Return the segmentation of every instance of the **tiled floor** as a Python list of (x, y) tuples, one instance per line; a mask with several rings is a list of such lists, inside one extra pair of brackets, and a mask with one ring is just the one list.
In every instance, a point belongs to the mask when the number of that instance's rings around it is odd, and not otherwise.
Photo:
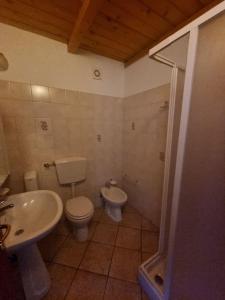
[(139, 214), (134, 208), (128, 206), (124, 209), (122, 222), (118, 224), (112, 221), (105, 213), (102, 209), (96, 209), (94, 217), (92, 222), (89, 226), (89, 238), (87, 242), (81, 243), (76, 241), (67, 222), (62, 220), (54, 232), (40, 242), (39, 245), (42, 255), (48, 266), (52, 282), (51, 288), (44, 300), (102, 300), (100, 299), (109, 300), (117, 299), (124, 300), (144, 300), (148, 299), (141, 290), (137, 282), (137, 274), (139, 265), (157, 251), (158, 241), (158, 228)]

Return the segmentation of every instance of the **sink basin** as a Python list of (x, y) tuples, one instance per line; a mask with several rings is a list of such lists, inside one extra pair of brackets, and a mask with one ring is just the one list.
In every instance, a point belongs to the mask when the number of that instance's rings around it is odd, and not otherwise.
[(113, 187), (113, 186), (109, 188), (105, 187), (102, 187), (101, 189), (101, 193), (105, 200), (109, 201), (112, 206), (120, 206), (126, 203), (127, 199), (127, 194), (121, 189), (117, 187)]
[(55, 192), (46, 190), (37, 190), (13, 195), (8, 197), (7, 205), (13, 203), (14, 207), (9, 209), (5, 211), (0, 218), (1, 224), (5, 223), (11, 225), (11, 229), (9, 234), (4, 243), (8, 251), (16, 251), (25, 246), (36, 242), (45, 236), (53, 229), (60, 219), (62, 215), (63, 209), (62, 202), (60, 198)]
[(9, 234), (4, 241), (4, 245), (9, 253), (16, 253), (18, 259), (18, 263), (23, 284), (26, 300), (41, 300), (46, 294), (50, 287), (50, 277), (47, 270), (38, 248), (36, 242), (51, 232), (62, 216), (63, 209), (62, 200), (55, 192), (46, 190), (38, 190), (9, 196), (5, 205), (14, 204), (14, 207), (8, 209), (1, 213), (0, 218), (0, 224), (8, 224), (11, 226)]

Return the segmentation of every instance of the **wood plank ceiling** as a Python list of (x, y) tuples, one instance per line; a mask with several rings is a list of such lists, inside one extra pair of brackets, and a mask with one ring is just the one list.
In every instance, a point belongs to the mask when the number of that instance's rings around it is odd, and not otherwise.
[(83, 49), (108, 57), (121, 61), (128, 65), (147, 53), (148, 49), (195, 18), (221, 1), (216, 0), (62, 0), (0, 0), (0, 22), (9, 24), (59, 41), (68, 44), (68, 52), (77, 53), (79, 49)]

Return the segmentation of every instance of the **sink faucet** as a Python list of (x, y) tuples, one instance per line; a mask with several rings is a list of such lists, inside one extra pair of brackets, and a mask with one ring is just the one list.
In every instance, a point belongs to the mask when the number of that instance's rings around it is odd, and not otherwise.
[(7, 200), (7, 195), (9, 194), (10, 190), (9, 188), (2, 188), (0, 191), (0, 206), (6, 202)]
[(0, 213), (4, 212), (6, 210), (14, 207), (14, 204), (10, 204), (2, 207), (0, 207)]
[(109, 180), (105, 182), (105, 186), (106, 188), (110, 188), (111, 186), (110, 180)]
[(117, 181), (112, 179), (109, 180), (105, 182), (105, 187), (109, 188), (112, 187), (116, 187), (117, 185)]
[(3, 212), (8, 209), (14, 207), (14, 204), (10, 204), (3, 206), (3, 205), (7, 200), (7, 196), (10, 191), (10, 189), (8, 188), (2, 188), (0, 191), (0, 213)]
[(10, 231), (11, 227), (9, 224), (1, 224), (0, 227), (0, 250), (4, 250), (5, 248), (4, 242), (8, 235)]

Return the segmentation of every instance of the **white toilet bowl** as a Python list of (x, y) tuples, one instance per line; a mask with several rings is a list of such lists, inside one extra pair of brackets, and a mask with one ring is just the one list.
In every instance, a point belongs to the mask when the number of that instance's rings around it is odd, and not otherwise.
[(121, 209), (123, 205), (127, 202), (127, 194), (121, 189), (117, 187), (112, 186), (110, 187), (102, 187), (101, 190), (101, 194), (103, 197), (105, 201), (105, 208), (106, 212), (110, 218), (112, 218), (114, 221), (119, 222), (122, 220), (122, 214)]
[(78, 197), (76, 197), (66, 201), (65, 209), (65, 213), (67, 218), (71, 223), (73, 227), (74, 233), (75, 234), (78, 241), (86, 241), (88, 237), (88, 224), (90, 221), (94, 213), (94, 207), (91, 201), (91, 200), (86, 197), (82, 196)]

